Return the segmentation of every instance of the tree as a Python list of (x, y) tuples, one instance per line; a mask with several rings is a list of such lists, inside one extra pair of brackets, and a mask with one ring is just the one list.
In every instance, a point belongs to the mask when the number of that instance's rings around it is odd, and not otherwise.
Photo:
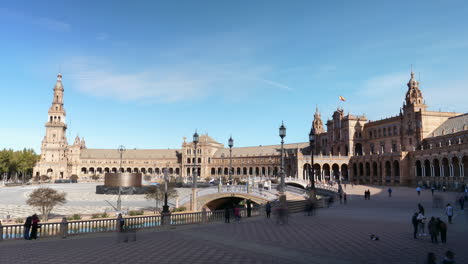
[(47, 221), (50, 213), (56, 205), (60, 205), (66, 203), (66, 193), (63, 192), (61, 193), (51, 188), (47, 187), (41, 187), (43, 188), (38, 188), (33, 191), (29, 196), (28, 200), (25, 202), (30, 206), (38, 208), (41, 212), (43, 221)]
[[(154, 212), (156, 212), (156, 209), (159, 208), (159, 204), (164, 200), (165, 187), (163, 183), (158, 185), (154, 185), (150, 186), (145, 196), (146, 200), (154, 200), (155, 202), (155, 208)], [(175, 183), (169, 183), (167, 192), (168, 194), (168, 199), (170, 198), (174, 198), (178, 196), (177, 191), (174, 187), (175, 187)]]
[(101, 175), (95, 174), (94, 173), (91, 177), (91, 179), (95, 180), (95, 181), (99, 180), (100, 176)]

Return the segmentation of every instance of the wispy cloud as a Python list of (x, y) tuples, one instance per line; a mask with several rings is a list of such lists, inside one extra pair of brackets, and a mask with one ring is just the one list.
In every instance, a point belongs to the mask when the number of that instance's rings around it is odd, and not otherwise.
[(102, 32), (103, 33), (99, 33), (96, 38), (96, 39), (101, 41), (108, 40), (110, 36), (109, 35), (108, 33)]
[(229, 96), (233, 94), (253, 94), (258, 91), (265, 91), (270, 89), (292, 90), (288, 85), (264, 77), (271, 71), (263, 67), (254, 67), (227, 65), (211, 65), (195, 63), (191, 63), (176, 65), (166, 65), (161, 67), (148, 68), (132, 72), (121, 72), (98, 59), (88, 58), (74, 58), (69, 64), (64, 66), (65, 72), (64, 79), (72, 80), (76, 89), (93, 96), (108, 97), (124, 101), (132, 101), (137, 100), (170, 102), (190, 100), (212, 96)]
[(49, 30), (65, 32), (71, 30), (71, 25), (67, 23), (51, 18), (34, 16), (22, 13), (9, 9), (4, 8), (0, 8), (0, 19), (9, 20), (9, 22), (21, 23), (25, 23), (38, 26), (45, 29)]

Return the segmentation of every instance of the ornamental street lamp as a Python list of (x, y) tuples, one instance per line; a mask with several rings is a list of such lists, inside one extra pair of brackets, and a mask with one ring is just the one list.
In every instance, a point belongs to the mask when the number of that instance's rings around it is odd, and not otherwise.
[(228, 145), (230, 149), (230, 157), (229, 170), (229, 174), (228, 172), (230, 184), (232, 184), (232, 148), (234, 145), (234, 141), (231, 136), (228, 141)]
[[(121, 144), (118, 148), (118, 151), (120, 155), (120, 159), (119, 172), (122, 173), (122, 163), (123, 155), (126, 150), (126, 148), (122, 145)], [(121, 211), (121, 186), (119, 186), (118, 193), (117, 206), (117, 210), (120, 211)]]
[(313, 159), (314, 150), (313, 152), (315, 138), (314, 135), (313, 131), (311, 129), (311, 132), (309, 134), (310, 153), (311, 159), (311, 164), (310, 168), (309, 175), (311, 186), (311, 191), (310, 196), (313, 200), (314, 199), (316, 198), (315, 187), (315, 178), (313, 166), (314, 164), (314, 157)]
[(280, 195), (284, 195), (285, 189), (285, 181), (284, 162), (284, 138), (286, 135), (286, 126), (285, 128), (283, 121), (279, 129), (279, 135), (281, 139), (281, 162), (280, 175), (281, 179), (280, 184), (280, 190), (279, 188)]
[(193, 136), (194, 152), (195, 150), (194, 157), (195, 157), (194, 160), (193, 165), (194, 163), (193, 176), (192, 174), (193, 180), (191, 206), (191, 210), (194, 211), (198, 210), (197, 209), (197, 183), (197, 174), (198, 170), (197, 165), (197, 145), (199, 141), (199, 136), (196, 130)]
[(162, 213), (169, 213), (168, 198), (168, 164), (166, 164), (166, 167), (164, 169), (164, 174), (165, 186), (164, 203), (163, 209)]

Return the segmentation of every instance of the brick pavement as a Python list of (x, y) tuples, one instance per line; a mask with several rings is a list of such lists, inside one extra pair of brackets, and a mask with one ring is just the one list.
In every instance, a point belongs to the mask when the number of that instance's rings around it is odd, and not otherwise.
[[(115, 234), (102, 234), (79, 238), (59, 240), (0, 242), (0, 263), (182, 263), (423, 263), (426, 253), (432, 250), (440, 258), (447, 249), (453, 250), (456, 254), (457, 263), (466, 263), (468, 256), (466, 246), (468, 231), (468, 219), (465, 213), (457, 210), (453, 225), (449, 225), (447, 245), (432, 245), (428, 236), (417, 240), (412, 239), (411, 215), (416, 209), (416, 203), (421, 202), (426, 208), (427, 216), (443, 216), (442, 209), (432, 208), (430, 192), (425, 192), (418, 197), (413, 189), (405, 188), (394, 188), (393, 197), (389, 199), (385, 191), (371, 197), (371, 201), (365, 201), (361, 195), (351, 195), (348, 205), (337, 205), (329, 209), (321, 209), (317, 215), (308, 217), (302, 214), (291, 215), (289, 225), (277, 225), (274, 219), (243, 219), (242, 223), (228, 224), (218, 223), (205, 225), (185, 226), (162, 230), (140, 231), (136, 242), (117, 243)], [(373, 233), (380, 237), (381, 241), (371, 241), (368, 236)], [(346, 190), (350, 193), (360, 193), (361, 186), (355, 186), (356, 190)], [(446, 200), (451, 200), (451, 193), (445, 193)]]

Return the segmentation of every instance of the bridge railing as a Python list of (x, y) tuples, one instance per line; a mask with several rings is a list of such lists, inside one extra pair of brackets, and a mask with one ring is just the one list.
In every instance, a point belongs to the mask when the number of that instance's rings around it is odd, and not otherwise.
[[(94, 233), (117, 232), (118, 218), (111, 218), (109, 219), (86, 220), (74, 221), (65, 221), (54, 223), (41, 223), (37, 235), (39, 239), (49, 237), (58, 237), (65, 238), (69, 236), (74, 236)], [(172, 214), (167, 225), (180, 225), (206, 223), (215, 222), (224, 220), (225, 210), (217, 210), (215, 211), (208, 211)], [(150, 215), (152, 216), (125, 217), (125, 228), (133, 230), (156, 228), (163, 226), (160, 215)], [(0, 221), (0, 241), (5, 240), (15, 240), (24, 239), (24, 227), (22, 224), (14, 225), (2, 225)], [(263, 207), (253, 207), (251, 210), (251, 216), (260, 216), (263, 211)], [(247, 209), (241, 207), (240, 212), (243, 217), (247, 217)], [(231, 211), (230, 216), (234, 215)]]

